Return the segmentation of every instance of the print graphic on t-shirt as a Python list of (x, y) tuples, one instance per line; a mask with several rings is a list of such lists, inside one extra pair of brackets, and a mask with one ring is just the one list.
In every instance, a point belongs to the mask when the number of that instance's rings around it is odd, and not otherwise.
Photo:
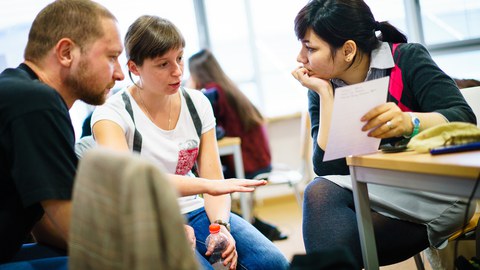
[(198, 148), (198, 142), (194, 140), (189, 140), (185, 142), (180, 144), (179, 145), (179, 149), (178, 162), (176, 167), (175, 174), (180, 175), (186, 175), (192, 168), (197, 158), (199, 149)]

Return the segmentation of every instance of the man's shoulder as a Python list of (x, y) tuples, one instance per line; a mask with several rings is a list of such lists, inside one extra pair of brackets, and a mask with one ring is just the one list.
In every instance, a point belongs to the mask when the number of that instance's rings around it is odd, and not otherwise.
[(18, 68), (14, 69), (7, 69), (0, 74), (0, 103), (3, 108), (7, 108), (13, 110), (17, 109), (21, 107), (23, 111), (28, 112), (30, 107), (31, 110), (54, 108), (59, 108), (63, 110), (65, 106), (63, 100), (56, 90), (36, 79), (33, 79)]
[[(42, 83), (42, 82), (35, 78), (31, 78), (27, 73), (19, 68), (14, 69), (10, 68), (3, 71), (0, 75), (0, 81), (1, 89), (0, 94), (4, 95), (7, 94), (26, 94), (37, 94), (42, 96), (47, 95), (51, 95), (55, 90), (46, 84)], [(39, 89), (44, 91), (35, 91)]]
[[(68, 108), (62, 98), (57, 91), (45, 84), (37, 80), (27, 77), (25, 77), (21, 74), (17, 76), (4, 73), (0, 74), (0, 133), (12, 123), (17, 120), (22, 119), (26, 121), (36, 121), (30, 116), (34, 115), (38, 116), (42, 115), (47, 118), (55, 117), (57, 123), (65, 123), (70, 122)], [(17, 71), (13, 70), (6, 73), (16, 73)], [(61, 122), (57, 120), (63, 119)]]

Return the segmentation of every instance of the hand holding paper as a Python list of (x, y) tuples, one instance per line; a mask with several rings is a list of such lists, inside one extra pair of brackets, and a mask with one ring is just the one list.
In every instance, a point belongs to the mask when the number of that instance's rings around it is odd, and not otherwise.
[(371, 153), (377, 151), (380, 143), (380, 139), (367, 136), (368, 132), (363, 132), (361, 127), (365, 124), (360, 121), (361, 117), (374, 107), (386, 102), (388, 90), (389, 77), (386, 77), (369, 81), (336, 89), (331, 124), (329, 131), (328, 139), (323, 160), (326, 161), (345, 157), (349, 155), (355, 155)]

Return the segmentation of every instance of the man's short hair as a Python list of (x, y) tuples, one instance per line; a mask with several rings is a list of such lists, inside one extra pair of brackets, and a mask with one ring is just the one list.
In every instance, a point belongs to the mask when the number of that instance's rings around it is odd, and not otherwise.
[(116, 19), (113, 14), (100, 4), (89, 0), (56, 0), (44, 8), (36, 17), (31, 27), (26, 48), (24, 54), (25, 60), (33, 61), (40, 60), (53, 48), (60, 39), (65, 38), (70, 38), (83, 50), (95, 40), (104, 35), (101, 25), (101, 19), (104, 18)]

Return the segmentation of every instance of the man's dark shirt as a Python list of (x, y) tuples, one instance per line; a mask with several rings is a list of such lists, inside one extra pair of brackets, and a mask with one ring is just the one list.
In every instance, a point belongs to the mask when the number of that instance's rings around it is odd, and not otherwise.
[(26, 64), (21, 64), (17, 69), (5, 69), (0, 75), (0, 262), (8, 262), (19, 249), (35, 224), (42, 216), (44, 212), (40, 202), (53, 199), (58, 200), (70, 200), (72, 195), (73, 181), (78, 160), (75, 155), (74, 148), (75, 136), (66, 104), (58, 92), (47, 85), (39, 81), (38, 77)]

